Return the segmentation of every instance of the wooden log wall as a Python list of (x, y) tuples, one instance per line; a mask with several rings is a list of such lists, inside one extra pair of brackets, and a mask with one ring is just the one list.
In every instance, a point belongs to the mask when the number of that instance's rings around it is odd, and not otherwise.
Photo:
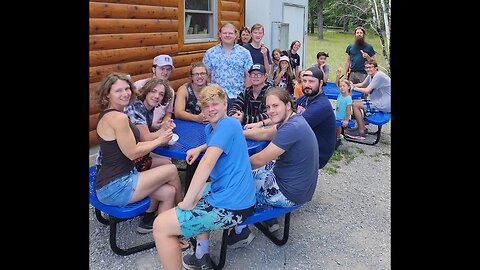
[[(96, 123), (100, 109), (95, 104), (93, 100), (94, 92), (102, 78), (112, 72), (122, 72), (131, 75), (133, 81), (153, 76), (151, 70), (153, 58), (160, 54), (168, 54), (172, 56), (175, 68), (169, 79), (171, 85), (176, 90), (183, 84), (190, 81), (188, 76), (189, 66), (192, 62), (201, 61), (206, 50), (219, 42), (209, 42), (189, 44), (183, 44), (184, 14), (184, 5), (182, 0), (90, 0), (89, 5), (89, 80), (90, 84), (89, 91), (90, 98), (89, 115), (89, 146), (97, 145), (96, 130)], [(244, 25), (244, 0), (229, 0), (223, 1), (217, 0), (217, 17), (219, 26), (226, 22), (232, 22), (238, 29)]]

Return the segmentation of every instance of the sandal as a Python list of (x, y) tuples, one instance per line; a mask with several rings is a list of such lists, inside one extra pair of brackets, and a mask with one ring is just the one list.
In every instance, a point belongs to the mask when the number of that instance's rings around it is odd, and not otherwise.
[(178, 238), (180, 245), (181, 250), (184, 251), (190, 248), (190, 242), (183, 236), (179, 236)]

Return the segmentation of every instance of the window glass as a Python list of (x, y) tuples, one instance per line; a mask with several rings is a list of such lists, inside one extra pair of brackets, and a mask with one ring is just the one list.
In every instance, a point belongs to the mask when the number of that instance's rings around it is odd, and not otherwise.
[(200, 10), (211, 11), (211, 0), (185, 0), (185, 9), (194, 10)]
[(216, 33), (216, 16), (213, 16), (216, 14), (215, 1), (211, 0), (185, 0), (185, 20), (184, 39), (184, 43), (193, 43), (215, 41), (217, 37), (213, 34)]

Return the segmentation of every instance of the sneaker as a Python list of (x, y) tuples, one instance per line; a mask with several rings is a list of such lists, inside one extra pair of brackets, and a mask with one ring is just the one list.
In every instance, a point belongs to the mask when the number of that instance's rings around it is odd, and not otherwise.
[(213, 269), (213, 268), (209, 254), (209, 253), (204, 254), (201, 259), (197, 259), (195, 253), (191, 254), (188, 254), (184, 256), (182, 260), (182, 264), (185, 269), (189, 269), (194, 270), (199, 269), (204, 270), (209, 269)]
[(151, 212), (153, 213), (145, 213), (141, 220), (140, 221), (138, 226), (137, 227), (137, 232), (142, 233), (140, 234), (145, 234), (149, 233), (153, 231), (153, 223), (156, 217), (156, 212)]
[(271, 218), (273, 219), (266, 220), (264, 223), (267, 227), (269, 231), (270, 232), (272, 233), (280, 229), (280, 227), (276, 218)]
[(227, 242), (228, 246), (235, 249), (236, 248), (245, 247), (249, 245), (249, 244), (254, 238), (255, 237), (251, 232), (248, 227), (244, 228), (240, 234), (236, 234), (235, 229), (231, 229), (227, 239)]
[(357, 128), (356, 130), (345, 130), (345, 136), (347, 136), (347, 137), (361, 140), (365, 140), (366, 138), (366, 133), (359, 132)]

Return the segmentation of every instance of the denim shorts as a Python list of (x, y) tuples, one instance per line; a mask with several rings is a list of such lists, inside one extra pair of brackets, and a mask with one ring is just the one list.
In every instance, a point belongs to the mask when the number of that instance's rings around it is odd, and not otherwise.
[(244, 221), (252, 214), (253, 214), (254, 206), (241, 210), (226, 210), (228, 209), (214, 207), (207, 202), (206, 198), (211, 192), (210, 182), (205, 188), (199, 201), (193, 210), (183, 210), (177, 207), (175, 207), (176, 216), (180, 224), (180, 228), (182, 233), (185, 238), (193, 237), (202, 233), (208, 232), (221, 229), (225, 229), (236, 226)]
[(134, 193), (138, 180), (138, 171), (134, 168), (126, 174), (115, 179), (101, 188), (96, 190), (96, 194), (99, 201), (107, 205), (122, 207), (126, 206), (130, 201)]

